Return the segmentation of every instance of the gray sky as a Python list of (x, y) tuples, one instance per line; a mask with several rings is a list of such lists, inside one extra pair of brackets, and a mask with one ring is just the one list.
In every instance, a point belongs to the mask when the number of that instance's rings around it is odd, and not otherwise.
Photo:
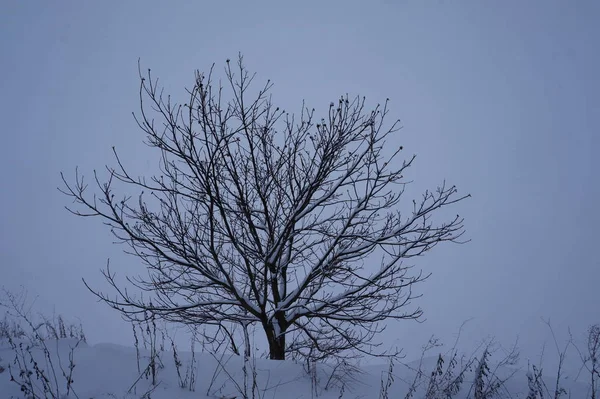
[(112, 161), (111, 148), (114, 144), (133, 169), (143, 173), (155, 165), (157, 156), (140, 142), (143, 138), (130, 114), (138, 109), (137, 59), (151, 69), (173, 95), (182, 95), (193, 82), (193, 71), (244, 53), (247, 66), (258, 73), (258, 80), (274, 80), (273, 99), (288, 110), (299, 110), (303, 98), (319, 112), (342, 93), (365, 95), (373, 104), (391, 97), (392, 117), (402, 118), (404, 128), (397, 136), (398, 144), (418, 157), (410, 173), (418, 189), (433, 188), (445, 178), (473, 197), (455, 208), (465, 217), (470, 244), (441, 246), (415, 263), (434, 275), (418, 288), (425, 295), (418, 303), (425, 309), (426, 323), (403, 322), (390, 327), (384, 338), (408, 348), (422, 344), (432, 332), (450, 342), (463, 320), (474, 317), (462, 337), (467, 341), (494, 335), (504, 344), (519, 339), (524, 355), (536, 355), (549, 334), (540, 317), (550, 318), (558, 335), (563, 338), (568, 326), (578, 335), (591, 323), (598, 322), (600, 267), (597, 252), (600, 182), (596, 174), (600, 106), (599, 1), (391, 1), (264, 2), (198, 1), (4, 2), (0, 14), (0, 112), (2, 116), (2, 139), (0, 163), (0, 284), (12, 290), (22, 284), (40, 297), (39, 305), (82, 320), (91, 342), (130, 343), (130, 330), (118, 315), (93, 299), (81, 283), (83, 277), (104, 288), (99, 271), (109, 256), (115, 269), (142, 272), (135, 258), (124, 256), (100, 220), (76, 218), (62, 208), (70, 201), (58, 192), (60, 170), (72, 176), (76, 164), (89, 176), (92, 170)]

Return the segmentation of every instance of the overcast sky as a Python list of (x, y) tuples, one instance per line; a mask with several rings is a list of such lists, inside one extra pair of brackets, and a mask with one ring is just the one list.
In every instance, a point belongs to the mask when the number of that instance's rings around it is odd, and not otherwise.
[(425, 310), (425, 323), (401, 322), (390, 327), (383, 338), (409, 349), (422, 345), (433, 332), (449, 343), (463, 321), (472, 318), (463, 338), (471, 342), (492, 334), (505, 344), (518, 338), (524, 355), (535, 355), (550, 335), (540, 318), (550, 318), (562, 340), (569, 326), (578, 335), (591, 323), (600, 322), (599, 302), (600, 262), (598, 257), (600, 181), (597, 156), (600, 107), (599, 2), (595, 1), (314, 1), (278, 2), (190, 1), (3, 2), (0, 14), (0, 112), (1, 116), (0, 173), (0, 284), (11, 290), (23, 285), (39, 298), (39, 306), (81, 319), (91, 342), (131, 343), (129, 327), (112, 311), (91, 296), (81, 282), (82, 276), (100, 288), (105, 287), (99, 271), (109, 257), (116, 270), (143, 272), (137, 259), (123, 254), (99, 219), (75, 218), (63, 208), (70, 200), (58, 192), (61, 170), (72, 176), (76, 165), (86, 174), (113, 161), (110, 148), (115, 145), (131, 167), (143, 172), (154, 167), (158, 155), (140, 143), (143, 138), (130, 113), (138, 109), (137, 59), (150, 68), (176, 98), (192, 85), (194, 69), (205, 70), (243, 52), (248, 69), (258, 72), (258, 81), (274, 80), (273, 100), (287, 110), (299, 110), (303, 99), (319, 113), (342, 93), (361, 94), (374, 104), (390, 97), (392, 117), (401, 118), (404, 127), (394, 140), (417, 158), (409, 174), (418, 189), (432, 188), (445, 179), (473, 197), (454, 208), (465, 217), (469, 245), (443, 245), (413, 263), (434, 275), (418, 288), (424, 296), (417, 302)]

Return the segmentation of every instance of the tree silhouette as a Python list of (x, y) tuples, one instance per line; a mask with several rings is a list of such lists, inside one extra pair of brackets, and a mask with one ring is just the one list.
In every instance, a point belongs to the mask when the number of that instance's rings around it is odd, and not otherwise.
[[(442, 185), (433, 191), (427, 191), (402, 212), (398, 208), (407, 183), (403, 175), (415, 158), (398, 161), (402, 147), (390, 148), (385, 140), (400, 128), (398, 121), (387, 127), (388, 102), (367, 111), (364, 98), (344, 96), (330, 104), (323, 118), (316, 120), (315, 111), (303, 105), (299, 115), (289, 114), (272, 104), (269, 81), (252, 95), (254, 76), (245, 68), (241, 55), (236, 65), (226, 61), (224, 86), (213, 82), (214, 66), (207, 75), (197, 72), (186, 104), (176, 104), (164, 95), (150, 71), (140, 74), (140, 112), (135, 119), (146, 136), (148, 145), (160, 153), (160, 174), (144, 178), (133, 177), (126, 169), (124, 160), (115, 150), (116, 166), (108, 167), (106, 179), (93, 172), (99, 194), (89, 195), (84, 179), (77, 170), (72, 184), (64, 176), (61, 191), (73, 198), (79, 207), (67, 209), (79, 216), (100, 216), (116, 236), (148, 269), (148, 277), (127, 278), (129, 284), (143, 291), (145, 295), (134, 295), (117, 283), (109, 266), (102, 272), (114, 290), (114, 296), (90, 289), (104, 301), (130, 318), (159, 317), (176, 323), (226, 325), (260, 325), (266, 335), (271, 359), (284, 359), (287, 353), (325, 357), (347, 351), (373, 353), (375, 335), (381, 331), (381, 322), (391, 319), (417, 319), (423, 312), (411, 306), (412, 286), (428, 277), (420, 272), (413, 274), (404, 261), (423, 254), (442, 241), (458, 242), (464, 231), (462, 217), (456, 216), (435, 224), (431, 216), (439, 209), (464, 199), (453, 186)], [(122, 197), (113, 193), (116, 182), (135, 191)]]

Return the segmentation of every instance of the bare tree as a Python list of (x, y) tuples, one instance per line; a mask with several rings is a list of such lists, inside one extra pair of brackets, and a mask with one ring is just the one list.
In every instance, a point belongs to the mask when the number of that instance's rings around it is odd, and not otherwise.
[[(108, 266), (103, 272), (115, 292), (114, 297), (92, 289), (105, 302), (132, 318), (148, 312), (173, 322), (199, 324), (260, 324), (266, 335), (271, 359), (284, 359), (287, 353), (311, 347), (327, 355), (349, 350), (368, 352), (374, 348), (372, 339), (381, 329), (381, 322), (391, 319), (416, 319), (422, 314), (421, 308), (412, 308), (412, 286), (428, 277), (421, 273), (412, 274), (404, 261), (423, 254), (442, 241), (458, 242), (464, 231), (462, 218), (457, 215), (444, 222), (431, 219), (435, 212), (467, 197), (457, 195), (457, 188), (443, 184), (434, 191), (427, 191), (404, 212), (397, 209), (407, 184), (403, 174), (415, 158), (397, 161), (402, 147), (391, 148), (386, 140), (399, 130), (399, 121), (387, 126), (388, 102), (367, 111), (364, 98), (344, 96), (330, 104), (322, 120), (303, 104), (300, 115), (289, 114), (273, 105), (269, 91), (273, 84), (269, 81), (252, 95), (254, 75), (247, 72), (241, 56), (235, 66), (227, 60), (225, 85), (213, 83), (213, 67), (207, 75), (197, 72), (186, 104), (177, 104), (164, 95), (150, 71), (140, 74), (140, 113), (134, 118), (146, 135), (148, 145), (160, 153), (160, 174), (145, 179), (132, 176), (115, 150), (116, 167), (107, 167), (107, 178), (93, 171), (99, 194), (88, 195), (85, 180), (77, 171), (72, 184), (61, 174), (65, 186), (60, 190), (72, 198), (80, 207), (68, 210), (79, 216), (99, 216), (149, 271), (148, 277), (128, 278), (130, 284), (147, 293), (145, 297), (133, 295), (117, 283)], [(122, 183), (137, 191), (131, 196), (116, 197), (112, 186)]]

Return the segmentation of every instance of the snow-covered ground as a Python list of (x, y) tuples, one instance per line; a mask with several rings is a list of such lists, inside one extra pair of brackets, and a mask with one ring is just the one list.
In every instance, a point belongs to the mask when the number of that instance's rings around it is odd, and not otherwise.
[[(291, 361), (249, 360), (244, 374), (244, 358), (234, 355), (213, 355), (199, 351), (194, 354), (192, 391), (190, 387), (192, 352), (178, 352), (179, 376), (173, 352), (168, 350), (157, 350), (155, 386), (150, 371), (150, 351), (140, 349), (139, 355), (134, 347), (126, 347), (110, 344), (88, 345), (75, 339), (48, 340), (44, 343), (50, 354), (48, 362), (42, 345), (28, 351), (26, 341), (14, 342), (12, 346), (5, 340), (0, 344), (0, 398), (27, 398), (18, 382), (11, 381), (11, 374), (19, 381), (26, 381), (28, 375), (20, 372), (20, 368), (32, 371), (31, 379), (39, 397), (60, 398), (99, 399), (151, 398), (155, 399), (216, 398), (244, 398), (243, 391), (249, 392), (247, 397), (292, 399), (301, 398), (404, 398), (421, 361), (395, 364), (391, 374), (393, 381), (388, 379), (389, 364), (362, 367), (354, 373), (344, 376), (340, 368), (332, 375), (332, 366), (317, 365), (316, 383), (302, 365)], [(501, 378), (511, 375), (497, 397), (526, 398), (528, 391), (527, 370), (502, 367), (495, 372)], [(437, 355), (422, 359), (423, 380), (412, 398), (424, 398), (428, 382), (437, 363)], [(561, 381), (567, 392), (566, 398), (589, 398), (588, 383), (566, 380)], [(473, 384), (476, 365), (466, 374), (460, 393), (452, 397), (457, 399), (474, 397)], [(44, 396), (42, 378), (48, 377), (52, 392)], [(552, 376), (547, 376), (548, 389), (553, 393), (555, 381)], [(382, 382), (392, 382), (385, 396), (382, 390)], [(71, 370), (72, 363), (72, 383), (67, 396), (67, 381)], [(36, 372), (31, 355), (40, 371)], [(18, 357), (21, 361), (21, 367), (15, 361)], [(444, 369), (450, 364), (447, 357)], [(254, 397), (251, 392), (255, 380)], [(491, 364), (492, 371), (496, 368)]]

